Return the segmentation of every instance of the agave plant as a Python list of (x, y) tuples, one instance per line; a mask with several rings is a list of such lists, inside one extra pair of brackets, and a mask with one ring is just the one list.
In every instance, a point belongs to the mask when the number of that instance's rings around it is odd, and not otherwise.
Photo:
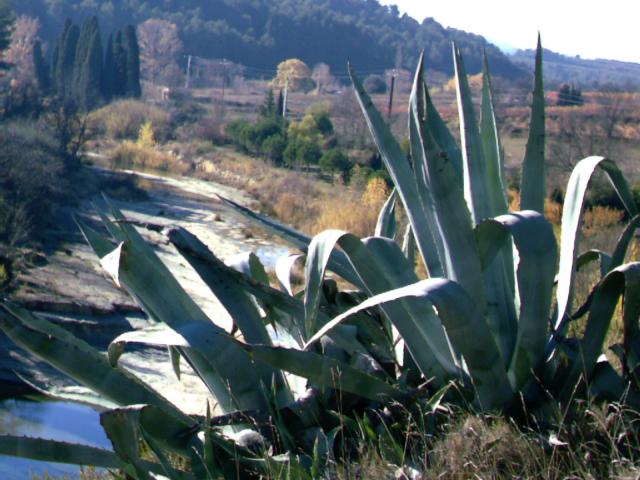
[[(100, 212), (105, 234), (79, 222), (84, 235), (116, 283), (128, 290), (152, 321), (147, 329), (123, 334), (112, 342), (107, 352), (99, 352), (61, 328), (6, 301), (0, 309), (0, 326), (14, 342), (55, 366), (89, 390), (49, 391), (53, 396), (84, 401), (104, 410), (101, 421), (115, 449), (107, 451), (35, 439), (0, 436), (0, 452), (119, 469), (137, 479), (159, 474), (172, 478), (196, 478), (284, 472), (316, 477), (346, 416), (383, 404), (387, 400), (413, 401), (424, 394), (423, 382), (434, 393), (433, 407), (453, 382), (476, 409), (505, 410), (523, 402), (529, 406), (548, 395), (565, 400), (586, 384), (597, 394), (618, 399), (626, 390), (630, 401), (637, 401), (635, 390), (608, 363), (599, 360), (611, 318), (622, 294), (625, 342), (618, 348), (628, 374), (634, 374), (638, 365), (639, 264), (622, 264), (634, 231), (640, 221), (626, 182), (612, 161), (596, 156), (580, 161), (570, 179), (564, 206), (560, 255), (551, 226), (544, 217), (544, 105), (541, 48), (538, 43), (531, 127), (522, 173), (520, 212), (508, 212), (500, 146), (486, 61), (480, 122), (476, 118), (462, 59), (454, 47), (462, 146), (458, 145), (432, 103), (424, 80), (422, 59), (418, 65), (409, 106), (410, 157), (403, 152), (352, 70), (352, 79), (367, 122), (396, 188), (382, 210), (374, 237), (362, 239), (333, 229), (312, 238), (227, 200), (239, 211), (283, 236), (304, 252), (280, 260), (275, 268), (281, 288), (272, 288), (262, 265), (252, 254), (229, 266), (186, 230), (168, 229), (163, 232), (231, 315), (239, 333), (235, 336), (215, 324), (187, 294), (130, 222), (112, 204)], [(182, 357), (206, 385), (220, 411), (202, 416), (187, 415), (117, 362), (127, 346), (133, 343), (168, 347), (177, 375)], [(588, 181), (598, 167), (606, 172), (632, 218), (610, 256), (602, 252), (577, 253), (581, 218)], [(599, 259), (603, 276), (584, 305), (572, 309), (576, 269)], [(410, 220), (402, 248), (395, 241), (394, 209), (399, 198)], [(306, 285), (301, 295), (292, 292), (290, 267), (304, 255)], [(245, 447), (239, 436), (247, 427), (263, 433), (258, 450)], [(171, 451), (191, 459), (192, 473), (175, 469), (166, 458)], [(568, 338), (569, 321), (588, 313), (588, 318), (581, 338)], [(420, 282), (414, 270), (416, 249), (430, 276)], [(140, 459), (139, 444), (144, 439), (158, 460), (153, 462)], [(308, 379), (305, 393), (291, 389), (290, 374)], [(356, 288), (340, 291), (327, 269)], [(288, 347), (276, 346), (272, 338), (290, 337)]]
[[(403, 205), (410, 223), (403, 250), (393, 241), (378, 236), (361, 240), (346, 232), (328, 230), (311, 239), (289, 228), (235, 205), (239, 210), (297, 244), (307, 253), (305, 294), (307, 349), (355, 315), (376, 308), (382, 312), (387, 330), (395, 332), (407, 348), (407, 365), (413, 364), (437, 388), (456, 379), (477, 409), (502, 410), (550, 398), (568, 400), (578, 388), (589, 385), (593, 393), (619, 400), (625, 392), (628, 401), (637, 402), (636, 388), (628, 390), (630, 376), (621, 377), (601, 355), (609, 326), (619, 300), (623, 297), (624, 343), (616, 348), (628, 373), (637, 370), (639, 263), (624, 264), (625, 254), (639, 221), (637, 208), (624, 177), (612, 160), (593, 156), (579, 162), (569, 180), (562, 214), (562, 232), (559, 255), (554, 231), (543, 215), (545, 196), (545, 122), (541, 45), (538, 41), (530, 130), (522, 169), (520, 192), (522, 211), (508, 212), (503, 155), (496, 122), (490, 78), (486, 58), (479, 121), (477, 117), (460, 52), (454, 47), (461, 146), (457, 142), (432, 103), (424, 78), (422, 59), (418, 66), (409, 104), (409, 159), (402, 151), (353, 70), (349, 69), (355, 90), (372, 135), (396, 189), (383, 209), (377, 235), (387, 229), (396, 194)], [(588, 183), (597, 169), (605, 172), (627, 211), (630, 221), (611, 253), (591, 251), (579, 255), (578, 240)], [(324, 324), (315, 317), (323, 296), (321, 285), (327, 268), (355, 284), (369, 298)], [(600, 259), (601, 277), (585, 304), (573, 309), (576, 271), (587, 263)], [(410, 252), (412, 237), (431, 278), (418, 282)], [(569, 323), (587, 315), (583, 336), (568, 337)]]

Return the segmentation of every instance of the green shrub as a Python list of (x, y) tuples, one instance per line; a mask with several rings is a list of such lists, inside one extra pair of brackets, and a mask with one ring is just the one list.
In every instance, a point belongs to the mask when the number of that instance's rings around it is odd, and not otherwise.
[(299, 137), (298, 138), (290, 139), (286, 148), (283, 154), (284, 164), (290, 167), (303, 165), (308, 166), (317, 164), (322, 156), (322, 152), (320, 146), (315, 142)]
[(338, 172), (344, 181), (348, 181), (350, 171), (352, 167), (352, 163), (346, 155), (340, 149), (334, 148), (325, 152), (320, 159), (319, 164), (322, 170), (329, 172)]

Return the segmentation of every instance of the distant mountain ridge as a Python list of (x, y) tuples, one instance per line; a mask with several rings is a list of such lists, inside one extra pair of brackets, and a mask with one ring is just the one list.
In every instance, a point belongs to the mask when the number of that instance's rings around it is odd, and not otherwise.
[[(640, 63), (626, 62), (614, 60), (600, 59), (591, 60), (568, 56), (545, 49), (543, 53), (545, 81), (550, 85), (565, 83), (573, 83), (583, 88), (598, 88), (612, 85), (625, 89), (640, 90)], [(529, 69), (533, 69), (535, 54), (535, 50), (519, 50), (509, 56), (513, 61)]]
[(420, 23), (407, 15), (400, 15), (397, 8), (380, 5), (377, 0), (73, 0), (21, 0), (14, 3), (18, 13), (38, 17), (42, 24), (41, 35), (49, 44), (60, 32), (66, 17), (78, 23), (88, 16), (97, 15), (104, 31), (111, 31), (129, 23), (138, 24), (150, 18), (161, 18), (177, 24), (187, 53), (208, 58), (223, 58), (257, 68), (272, 69), (282, 60), (293, 57), (300, 58), (311, 66), (320, 62), (328, 63), (334, 71), (345, 72), (348, 59), (362, 72), (398, 67), (413, 69), (420, 51), (424, 50), (428, 69), (452, 75), (451, 41), (455, 40), (463, 53), (469, 73), (481, 71), (483, 49), (487, 50), (493, 74), (510, 79), (518, 79), (528, 75), (525, 69), (516, 65), (496, 47), (480, 36), (444, 27), (431, 18)]

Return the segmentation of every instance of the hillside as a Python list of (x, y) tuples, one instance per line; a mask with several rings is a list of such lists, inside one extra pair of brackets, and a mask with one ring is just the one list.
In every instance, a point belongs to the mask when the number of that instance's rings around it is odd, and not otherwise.
[(140, 23), (150, 18), (162, 18), (177, 25), (187, 53), (207, 58), (223, 58), (258, 69), (273, 69), (276, 64), (286, 58), (297, 57), (312, 66), (320, 62), (328, 63), (334, 72), (345, 72), (348, 59), (361, 71), (380, 71), (398, 66), (413, 68), (420, 50), (425, 50), (428, 68), (451, 75), (453, 71), (451, 56), (451, 41), (455, 39), (465, 55), (468, 70), (473, 74), (481, 69), (482, 49), (487, 49), (494, 74), (513, 79), (525, 76), (524, 69), (515, 65), (496, 47), (488, 43), (483, 37), (444, 27), (430, 18), (421, 23), (406, 15), (400, 15), (397, 8), (382, 6), (375, 0), (109, 0), (99, 2), (83, 0), (21, 0), (15, 4), (18, 13), (38, 17), (42, 23), (41, 36), (49, 42), (59, 33), (66, 16), (77, 22), (90, 15), (98, 15), (103, 31), (112, 31), (126, 23)]
[[(608, 85), (614, 85), (627, 90), (631, 89), (635, 90), (640, 89), (640, 64), (635, 63), (601, 59), (591, 60), (563, 55), (544, 49), (544, 68), (545, 80), (551, 85), (562, 83), (574, 83), (582, 87), (596, 88)], [(519, 50), (510, 56), (513, 61), (528, 69), (532, 69), (534, 64), (535, 50)]]

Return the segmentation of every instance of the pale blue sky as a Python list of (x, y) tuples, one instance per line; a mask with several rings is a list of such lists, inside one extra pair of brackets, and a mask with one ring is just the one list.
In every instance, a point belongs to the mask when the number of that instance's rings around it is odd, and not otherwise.
[(598, 2), (569, 0), (529, 0), (525, 2), (513, 0), (379, 0), (384, 5), (396, 4), (400, 10), (421, 21), (426, 17), (432, 17), (444, 25), (476, 33), (497, 44), (520, 48), (535, 48), (537, 30), (541, 30), (543, 47), (568, 55), (579, 55), (585, 58), (606, 58), (640, 63), (640, 3), (636, 0), (607, 0)]

